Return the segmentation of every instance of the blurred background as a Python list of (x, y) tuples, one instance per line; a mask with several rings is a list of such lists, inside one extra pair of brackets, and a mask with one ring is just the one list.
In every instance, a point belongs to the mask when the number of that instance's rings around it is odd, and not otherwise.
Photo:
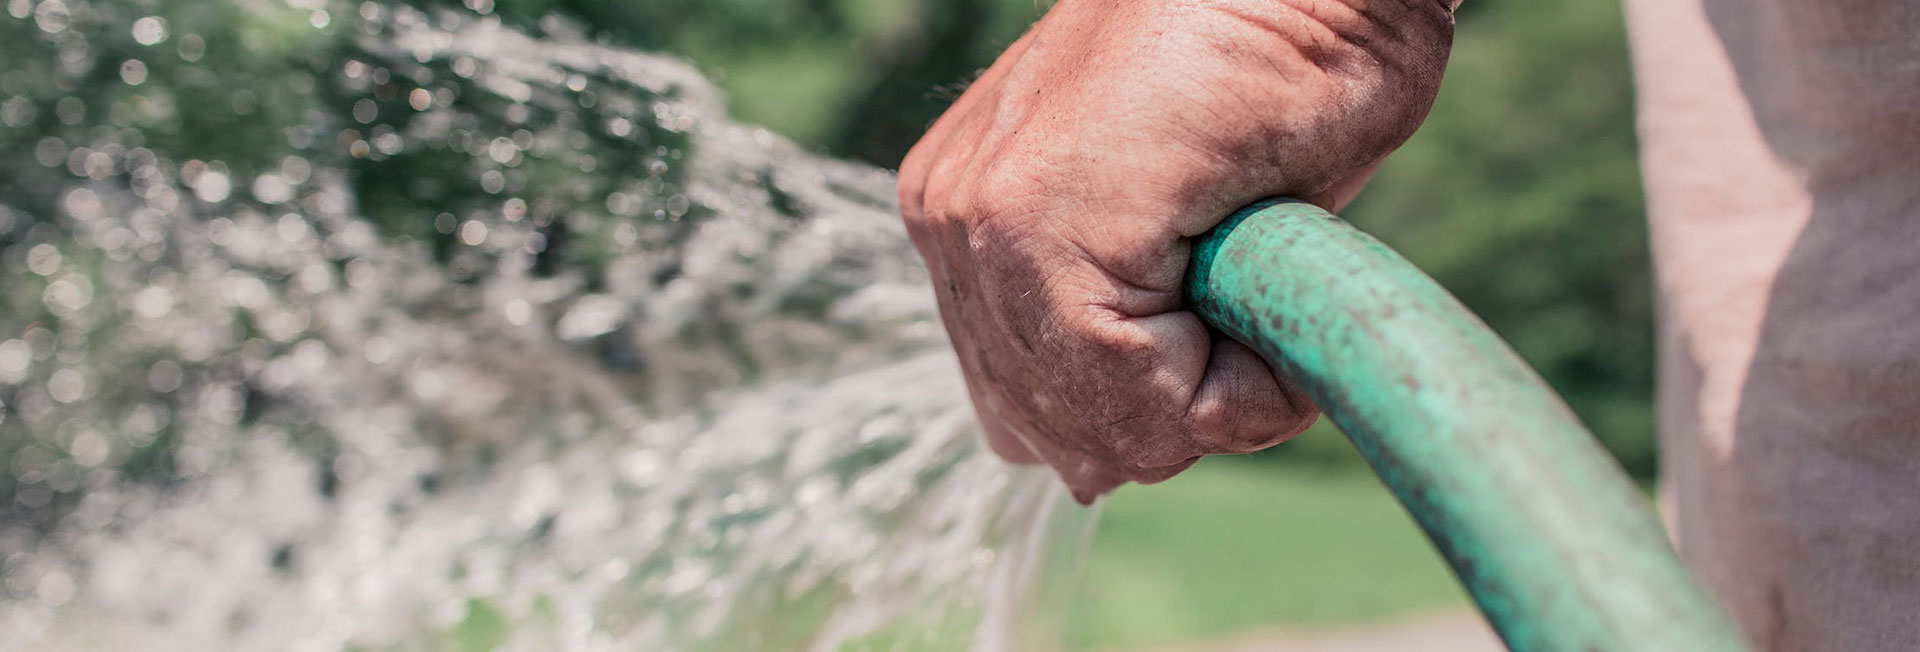
[[(1652, 406), (1653, 346), (1649, 263), (1633, 121), (1633, 96), (1620, 7), (1613, 2), (1470, 0), (1459, 10), (1457, 42), (1441, 95), (1426, 125), (1390, 161), (1345, 217), (1393, 246), (1459, 296), (1540, 371), (1637, 479), (1650, 484), (1655, 465)], [(1125, 488), (1111, 499), (1090, 556), (1090, 602), (1077, 631), (1082, 649), (1144, 649), (1247, 635), (1265, 628), (1320, 628), (1364, 625), (1465, 608), (1464, 595), (1338, 433), (1325, 422), (1300, 439), (1252, 457), (1210, 459), (1164, 486)], [(501, 11), (536, 16), (554, 6), (584, 17), (606, 37), (676, 54), (691, 61), (726, 90), (732, 113), (821, 151), (891, 168), (967, 82), (1049, 5), (1033, 0), (698, 0), (502, 2)]]
[[(1652, 303), (1633, 125), (1632, 88), (1616, 2), (1471, 0), (1460, 10), (1458, 37), (1446, 84), (1426, 126), (1389, 163), (1346, 217), (1412, 258), (1507, 337), (1644, 484), (1655, 470), (1652, 409)], [(375, 125), (340, 141), (355, 160), (341, 165), (380, 237), (423, 246), (470, 286), (480, 270), (507, 253), (481, 253), (505, 236), (540, 236), (532, 264), (610, 268), (654, 231), (625, 231), (613, 221), (546, 220), (548, 206), (593, 205), (592, 211), (620, 214), (620, 189), (528, 200), (502, 210), (488, 195), (539, 185), (539, 161), (589, 174), (595, 165), (572, 154), (543, 157), (538, 128), (521, 137), (524, 113), (499, 125), (484, 122), (511, 104), (477, 111), (480, 132), (497, 126), (503, 136), (488, 147), (475, 145), (482, 165), (513, 167), (505, 176), (465, 169), (464, 156), (381, 154), (395, 107), (439, 108), (448, 96), (394, 95), (379, 69), (367, 80), (335, 88), (277, 74), (275, 65), (363, 79), (353, 62), (393, 55), (342, 48), (334, 41), (293, 35), (344, 32), (357, 5), (314, 1), (286, 2), (294, 17), (253, 30), (187, 33), (188, 15), (202, 24), (243, 25), (234, 15), (278, 1), (94, 3), (9, 0), (4, 149), (15, 159), (0, 163), (93, 174), (92, 158), (62, 150), (44, 156), (49, 134), (75, 133), (107, 119), (97, 107), (153, 76), (149, 88), (184, 79), (172, 100), (181, 106), (229, 105), (244, 121), (285, 126), (288, 133), (307, 120), (299, 98), (317, 96), (341, 120)], [(1436, 636), (1475, 637), (1465, 597), (1409, 520), (1329, 424), (1257, 456), (1210, 459), (1164, 486), (1125, 488), (1111, 498), (1089, 552), (1083, 597), (1070, 620), (1073, 650), (1284, 649), (1289, 641), (1414, 626)], [(723, 91), (726, 110), (739, 122), (763, 126), (818, 154), (891, 168), (969, 79), (1047, 8), (1038, 0), (433, 0), (387, 4), (493, 15), (527, 31), (553, 30), (556, 15), (585, 30), (584, 40), (663, 53), (685, 60)], [(190, 191), (211, 204), (242, 193), (226, 179), (249, 172), (289, 175), (279, 127), (232, 129), (224, 119), (184, 110), (166, 131), (152, 130), (153, 148), (227, 162), (235, 169), (177, 166), (182, 183), (218, 177), (219, 189)], [(49, 264), (29, 214), (37, 205), (74, 210), (19, 175), (0, 181), (0, 213), (9, 276)], [(659, 148), (604, 143), (605, 132), (593, 132), (592, 151), (606, 169), (657, 169), (655, 176), (677, 184), (679, 149), (686, 144), (670, 125), (664, 130), (642, 123)], [(0, 440), (10, 458), (0, 496), (16, 526), (48, 512), (45, 479), (21, 479), (29, 444)], [(82, 16), (132, 18), (163, 7), (171, 21), (72, 46)], [(37, 284), (0, 324), (0, 341), (32, 346), (43, 293)], [(24, 90), (54, 73), (33, 67), (46, 62), (92, 57), (61, 87)], [(18, 429), (24, 393), (3, 395), (0, 426)], [(421, 184), (400, 181), (472, 173), (472, 178), (421, 197)], [(180, 56), (138, 64), (117, 62), (162, 42)], [(124, 467), (173, 474), (173, 461), (135, 454)], [(257, 418), (251, 387), (228, 408), (243, 425)], [(468, 605), (460, 632), (490, 627), (487, 612)], [(439, 79), (469, 78), (459, 59), (436, 62)], [(197, 78), (188, 63), (226, 71), (244, 83)], [(392, 13), (373, 2), (357, 6), (367, 22)], [(310, 233), (291, 216), (262, 228)], [(246, 43), (252, 49), (216, 48), (200, 62), (209, 41)], [(701, 217), (681, 196), (673, 220)], [(484, 83), (462, 83), (459, 94), (482, 98)], [(485, 632), (452, 649), (487, 649)], [(150, 385), (180, 385), (178, 366)], [(272, 323), (243, 324), (246, 333), (271, 332)], [(593, 279), (580, 292), (611, 293)]]

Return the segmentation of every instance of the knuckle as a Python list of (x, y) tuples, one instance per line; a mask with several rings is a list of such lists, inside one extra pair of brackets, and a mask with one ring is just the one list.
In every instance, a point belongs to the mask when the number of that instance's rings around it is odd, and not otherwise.
[(1004, 207), (1018, 205), (1039, 193), (1041, 185), (1035, 173), (1027, 166), (997, 161), (986, 165), (984, 170), (970, 182), (974, 202), (982, 206), (1004, 211)]
[(901, 176), (897, 184), (897, 202), (902, 217), (911, 222), (920, 220), (924, 218), (924, 203), (925, 189), (922, 181), (909, 177)]
[(1006, 236), (1023, 233), (1027, 230), (1021, 218), (1035, 212), (1039, 198), (1044, 196), (1042, 184), (1030, 166), (990, 162), (968, 172), (964, 183), (959, 183), (942, 207), (964, 220), (995, 233), (1004, 232)]
[(917, 249), (925, 256), (929, 255), (933, 250), (934, 242), (934, 231), (929, 219), (924, 213), (917, 210), (907, 210), (903, 203), (902, 222), (909, 238)]
[(1116, 373), (1136, 373), (1151, 360), (1155, 344), (1151, 336), (1141, 330), (1116, 321), (1093, 318), (1074, 320), (1065, 327), (1071, 335), (1091, 347), (1121, 368), (1110, 370)]
[(928, 155), (924, 144), (917, 146), (903, 159), (897, 178), (897, 198), (903, 215), (913, 216), (923, 212), (925, 192), (928, 181)]
[(913, 158), (909, 156), (909, 164), (904, 165), (897, 183), (897, 198), (899, 214), (909, 239), (922, 256), (930, 258), (936, 244), (936, 236), (926, 204), (927, 189), (925, 176), (918, 166), (912, 165)]

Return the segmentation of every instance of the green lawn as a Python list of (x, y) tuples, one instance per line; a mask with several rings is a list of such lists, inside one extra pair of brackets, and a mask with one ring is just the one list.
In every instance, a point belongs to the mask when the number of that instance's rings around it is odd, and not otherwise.
[(1374, 621), (1420, 610), (1466, 606), (1465, 595), (1408, 516), (1364, 467), (1338, 467), (1210, 458), (1176, 479), (1154, 487), (1125, 487), (1111, 498), (1090, 553), (1086, 579), (1087, 596), (1076, 618), (1074, 648), (1093, 650), (1135, 649), (1206, 640), (1262, 626), (1314, 627)]

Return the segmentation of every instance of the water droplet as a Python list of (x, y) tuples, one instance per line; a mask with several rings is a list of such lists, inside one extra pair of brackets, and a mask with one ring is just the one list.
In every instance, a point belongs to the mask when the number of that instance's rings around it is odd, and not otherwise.
[(319, 29), (323, 29), (329, 26), (331, 22), (330, 14), (325, 9), (316, 9), (309, 14), (309, 24), (314, 28)]
[(0, 104), (0, 122), (10, 127), (24, 127), (31, 123), (36, 116), (37, 112), (31, 100), (24, 97), (13, 97)]
[(184, 376), (181, 367), (172, 360), (162, 360), (156, 362), (151, 366), (147, 375), (148, 384), (154, 391), (162, 394), (171, 393), (180, 387)]
[(69, 452), (73, 461), (83, 467), (95, 467), (105, 462), (111, 452), (112, 445), (106, 438), (91, 430), (86, 430), (77, 435), (69, 447)]
[(623, 222), (615, 226), (612, 234), (614, 242), (621, 247), (630, 247), (638, 240), (638, 229), (632, 224)]
[(189, 62), (198, 62), (205, 54), (205, 44), (203, 39), (197, 35), (189, 34), (182, 37), (178, 46), (178, 50), (182, 60)]
[(57, 100), (55, 112), (59, 120), (64, 124), (71, 126), (80, 124), (86, 118), (86, 107), (84, 102), (77, 97), (69, 96)]
[(120, 67), (120, 76), (123, 82), (129, 85), (137, 86), (147, 81), (148, 71), (146, 66), (141, 60), (126, 60)]
[(310, 162), (305, 158), (297, 156), (289, 156), (282, 159), (279, 166), (280, 172), (291, 184), (303, 184), (309, 180), (311, 172)]
[(150, 46), (156, 45), (165, 41), (167, 37), (167, 28), (165, 19), (157, 16), (149, 16), (138, 19), (133, 23), (131, 31), (134, 40), (141, 45)]
[(375, 120), (378, 114), (378, 105), (371, 99), (367, 99), (363, 98), (355, 102), (352, 108), (352, 115), (357, 122), (364, 124), (370, 124)]
[(70, 25), (71, 17), (68, 7), (60, 0), (43, 0), (35, 10), (33, 16), (37, 27), (48, 34), (55, 34), (63, 31)]
[(69, 172), (76, 176), (88, 176), (87, 161), (93, 152), (90, 148), (80, 147), (72, 150), (67, 154), (65, 162)]
[(62, 257), (55, 246), (50, 244), (39, 244), (31, 248), (28, 252), (26, 260), (29, 271), (42, 276), (50, 276), (57, 272), (62, 261)]
[(312, 232), (306, 220), (296, 213), (288, 213), (281, 216), (276, 222), (275, 231), (282, 241), (291, 244), (297, 244), (303, 242)]
[(244, 116), (253, 114), (258, 107), (259, 103), (258, 96), (250, 90), (243, 89), (233, 92), (229, 104), (234, 113)]
[(43, 604), (50, 607), (58, 607), (66, 604), (74, 597), (76, 588), (70, 576), (63, 571), (57, 569), (49, 571), (41, 577), (36, 586), (36, 592)]
[(18, 383), (26, 379), (33, 357), (32, 347), (25, 341), (20, 339), (11, 339), (0, 343), (0, 382), (11, 384)]
[(601, 572), (603, 578), (608, 581), (618, 581), (627, 577), (631, 570), (629, 562), (623, 559), (616, 558), (606, 562), (602, 565)]
[(496, 162), (511, 165), (519, 155), (519, 150), (512, 141), (506, 138), (495, 138), (488, 146), (488, 156)]
[(331, 290), (334, 286), (334, 274), (332, 268), (327, 265), (318, 263), (312, 263), (302, 267), (297, 276), (297, 281), (301, 289), (310, 294), (320, 294)]
[(531, 305), (523, 299), (516, 298), (508, 301), (503, 307), (503, 315), (508, 322), (516, 326), (528, 324), (531, 319), (532, 313)]
[(391, 131), (386, 131), (375, 136), (372, 142), (373, 148), (385, 155), (392, 155), (400, 153), (404, 147), (405, 142), (398, 134)]
[(42, 165), (48, 167), (58, 167), (66, 162), (68, 150), (65, 142), (57, 137), (50, 136), (40, 140), (35, 146), (35, 159)]
[(606, 204), (608, 211), (616, 215), (629, 216), (636, 214), (639, 209), (638, 200), (629, 194), (622, 192), (614, 192), (607, 195)]
[(93, 292), (92, 283), (84, 276), (69, 274), (49, 284), (43, 292), (42, 300), (49, 310), (58, 316), (65, 317), (71, 316), (91, 303)]
[(425, 111), (431, 108), (433, 100), (432, 93), (423, 88), (415, 88), (409, 94), (408, 100), (410, 107), (417, 111)]
[(63, 199), (62, 206), (68, 215), (79, 221), (91, 221), (100, 217), (103, 212), (103, 205), (97, 194), (87, 188), (75, 188), (67, 193)]
[(222, 279), (222, 294), (229, 304), (233, 306), (256, 309), (265, 306), (271, 293), (263, 280), (236, 270), (227, 272)]
[(230, 178), (223, 172), (209, 170), (195, 177), (191, 182), (194, 195), (202, 201), (209, 203), (216, 203), (224, 201), (230, 196), (232, 186)]
[(363, 346), (363, 357), (370, 363), (378, 365), (383, 364), (391, 360), (394, 352), (391, 342), (383, 337), (375, 336), (368, 339)]
[(625, 303), (611, 296), (596, 294), (581, 297), (565, 314), (554, 327), (557, 337), (568, 340), (581, 340), (610, 332), (619, 326), (628, 315), (628, 308)]
[(53, 373), (48, 381), (47, 386), (48, 395), (59, 403), (73, 403), (84, 397), (87, 387), (86, 378), (78, 371), (71, 368), (63, 368)]
[(104, 152), (92, 151), (83, 159), (81, 168), (83, 175), (96, 180), (102, 180), (112, 175), (115, 169), (115, 162), (113, 157)]
[(295, 191), (294, 185), (289, 180), (277, 173), (268, 173), (256, 177), (251, 186), (251, 192), (255, 198), (264, 203), (274, 205), (285, 203), (293, 198)]
[(468, 220), (460, 227), (459, 236), (462, 242), (470, 246), (476, 246), (485, 242), (488, 232), (487, 225), (477, 220)]
[(166, 315), (173, 309), (173, 295), (167, 288), (159, 286), (149, 286), (134, 295), (132, 303), (134, 311), (138, 316), (148, 319), (157, 319)]

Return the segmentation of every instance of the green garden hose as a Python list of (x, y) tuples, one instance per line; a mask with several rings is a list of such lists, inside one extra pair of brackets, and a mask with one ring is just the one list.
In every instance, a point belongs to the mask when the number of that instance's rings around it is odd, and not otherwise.
[(1383, 244), (1311, 204), (1279, 199), (1247, 208), (1196, 241), (1186, 292), (1192, 306), (1209, 324), (1251, 347), (1286, 371), (1342, 429), (1434, 542), (1495, 628), (1514, 652), (1731, 652), (1748, 650), (1737, 630), (1676, 558), (1646, 500), (1554, 392), (1504, 342), (1439, 285)]

